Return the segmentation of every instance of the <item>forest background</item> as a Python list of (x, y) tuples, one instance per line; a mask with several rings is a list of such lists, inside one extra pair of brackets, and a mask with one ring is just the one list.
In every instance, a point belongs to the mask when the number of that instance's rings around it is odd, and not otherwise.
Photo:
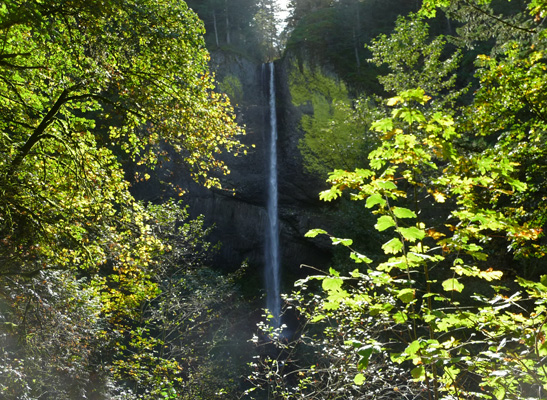
[[(254, 398), (297, 399), (539, 399), (547, 397), (546, 291), (544, 271), (546, 207), (546, 116), (545, 1), (431, 0), (418, 1), (292, 0), (286, 29), (278, 33), (275, 4), (271, 1), (75, 0), (36, 1), (8, 0), (1, 5), (0, 111), (0, 397), (8, 399), (175, 399)], [(202, 218), (190, 219), (184, 205), (168, 197), (151, 204), (134, 198), (131, 185), (144, 181), (175, 152), (183, 157), (188, 175), (208, 187), (220, 187), (229, 168), (228, 154), (244, 156), (246, 150), (229, 98), (215, 90), (207, 48), (262, 62), (281, 58), (290, 65), (288, 82), (294, 107), (301, 110), (300, 148), (306, 173), (328, 180), (329, 188), (320, 194), (340, 222), (330, 230), (316, 228), (307, 234), (310, 241), (326, 238), (336, 247), (330, 270), (297, 280), (294, 292), (285, 296), (286, 312), (296, 323), (290, 336), (262, 321), (252, 341), (248, 317), (261, 303), (244, 290), (245, 267), (230, 274), (209, 267), (214, 248)], [(234, 98), (237, 81), (223, 90)], [(176, 197), (184, 192), (178, 187), (169, 188)]]

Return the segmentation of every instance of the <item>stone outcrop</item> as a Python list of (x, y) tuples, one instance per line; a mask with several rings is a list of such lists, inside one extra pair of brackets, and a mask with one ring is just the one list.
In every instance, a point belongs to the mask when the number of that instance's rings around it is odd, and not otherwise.
[[(248, 155), (235, 157), (230, 154), (222, 155), (232, 173), (222, 178), (224, 190), (206, 189), (190, 181), (186, 171), (176, 154), (172, 154), (170, 161), (164, 163), (161, 175), (155, 181), (166, 180), (187, 190), (184, 200), (189, 205), (191, 216), (204, 214), (206, 226), (216, 226), (209, 239), (223, 243), (215, 262), (218, 267), (230, 270), (237, 268), (246, 259), (252, 268), (260, 270), (264, 263), (264, 240), (267, 215), (266, 209), (269, 126), (267, 91), (264, 86), (263, 66), (241, 56), (223, 52), (212, 53), (211, 67), (222, 90), (232, 95), (232, 103), (236, 106), (237, 121), (246, 126), (246, 135), (240, 140), (248, 146)], [(278, 125), (278, 171), (281, 261), (284, 276), (299, 276), (299, 265), (305, 264), (323, 267), (328, 264), (331, 254), (328, 246), (318, 246), (316, 241), (307, 240), (304, 235), (309, 229), (319, 227), (322, 208), (326, 206), (318, 201), (318, 194), (325, 184), (304, 173), (300, 154), (297, 148), (301, 133), (298, 128), (299, 112), (292, 105), (287, 85), (286, 63), (276, 63), (276, 82)], [(144, 186), (136, 186), (135, 191), (140, 198), (154, 199), (161, 189), (159, 185), (149, 182)]]

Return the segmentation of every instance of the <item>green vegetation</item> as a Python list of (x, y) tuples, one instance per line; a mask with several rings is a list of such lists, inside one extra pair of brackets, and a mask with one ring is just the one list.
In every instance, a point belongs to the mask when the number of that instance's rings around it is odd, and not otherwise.
[(293, 65), (289, 78), (289, 87), (293, 104), (302, 110), (301, 127), (305, 134), (299, 147), (304, 157), (305, 167), (308, 172), (326, 176), (333, 167), (350, 169), (356, 167), (361, 162), (366, 149), (367, 138), (362, 136), (362, 119), (349, 120), (348, 115), (353, 114), (352, 103), (344, 83), (332, 77), (327, 76), (318, 69), (313, 70), (306, 64), (300, 70)]
[(215, 50), (220, 48), (229, 51), (233, 51), (255, 60), (263, 61), (277, 59), (280, 54), (280, 43), (279, 38), (276, 1), (271, 0), (188, 0), (186, 4), (197, 13), (204, 22), (206, 30), (205, 38), (209, 49)]
[(228, 95), (232, 102), (236, 105), (243, 100), (243, 86), (241, 82), (237, 76), (231, 75), (227, 75), (218, 85), (219, 89), (224, 93)]
[(352, 91), (365, 92), (369, 94), (378, 93), (382, 90), (376, 79), (378, 71), (367, 64), (367, 59), (371, 54), (363, 47), (380, 33), (389, 33), (399, 15), (403, 15), (416, 10), (416, 2), (411, 1), (391, 0), (380, 1), (374, 0), (341, 0), (337, 1), (325, 0), (292, 0), (290, 6), (292, 11), (288, 23), (288, 35), (286, 47), (288, 53), (317, 66), (326, 66), (350, 85)]
[(545, 269), (547, 206), (547, 77), (546, 1), (461, 0), (386, 1), (366, 0), (293, 0), (286, 36), (290, 93), (304, 134), (299, 144), (307, 173), (328, 176), (329, 187), (319, 197), (332, 205), (335, 232), (315, 228), (307, 233), (308, 240), (326, 239), (339, 249), (328, 272), (317, 271), (299, 281), (285, 299), (295, 332), (276, 331), (265, 320), (253, 342), (265, 346), (245, 370), (250, 309), (237, 288), (244, 269), (225, 275), (208, 267), (217, 247), (209, 243), (202, 217), (190, 219), (184, 204), (166, 198), (158, 205), (138, 201), (131, 195), (131, 181), (148, 181), (151, 168), (168, 159), (171, 150), (181, 154), (193, 179), (209, 187), (220, 187), (219, 175), (229, 172), (225, 154), (244, 152), (230, 102), (244, 101), (241, 78), (227, 73), (217, 87), (208, 70), (206, 45), (262, 60), (277, 58), (281, 41), (272, 0), (224, 0), (188, 1), (166, 0), (6, 0), (0, 6), (0, 396), (8, 400), (265, 398), (272, 399), (547, 399), (547, 276)]
[[(212, 350), (227, 331), (215, 326), (222, 299), (233, 298), (235, 289), (218, 277), (207, 282), (216, 298), (195, 295), (192, 301), (175, 303), (165, 297), (187, 295), (188, 287), (204, 285), (204, 278), (194, 270), (203, 264), (208, 250), (199, 221), (189, 222), (179, 205), (151, 206), (139, 203), (131, 195), (122, 164), (135, 163), (153, 168), (168, 147), (182, 154), (194, 178), (209, 186), (219, 186), (218, 173), (228, 173), (227, 167), (218, 157), (221, 152), (240, 152), (240, 129), (235, 123), (227, 97), (214, 92), (214, 82), (209, 75), (201, 21), (183, 2), (115, 0), (97, 1), (9, 1), (0, 4), (0, 106), (0, 331), (0, 398), (9, 399), (144, 398), (172, 398), (186, 390), (196, 372), (195, 359), (204, 360), (199, 367), (203, 374)], [(199, 332), (205, 341), (192, 355), (185, 349), (190, 336)], [(179, 314), (187, 316), (174, 327), (165, 322), (167, 314), (173, 322)], [(213, 339), (205, 339), (212, 329), (219, 334)]]
[[(378, 78), (388, 95), (372, 103), (365, 97), (361, 100), (376, 110), (375, 122), (361, 124), (362, 134), (376, 137), (375, 145), (366, 153), (367, 160), (353, 169), (335, 169), (328, 178), (330, 188), (319, 195), (323, 201), (336, 202), (345, 197), (355, 201), (374, 223), (363, 227), (359, 235), (383, 238), (383, 243), (369, 255), (359, 249), (363, 237), (335, 236), (322, 229), (312, 229), (307, 237), (328, 236), (334, 245), (346, 249), (347, 259), (326, 273), (312, 275), (297, 282), (294, 292), (286, 296), (287, 311), (299, 317), (299, 331), (291, 340), (265, 324), (262, 329), (279, 351), (257, 357), (251, 378), (257, 386), (249, 394), (265, 392), (268, 398), (376, 399), (539, 399), (547, 397), (547, 372), (544, 365), (545, 355), (547, 276), (543, 267), (546, 248), (543, 233), (546, 220), (544, 168), (545, 160), (545, 133), (546, 35), (542, 23), (547, 11), (545, 1), (531, 1), (524, 7), (486, 1), (424, 1), (420, 14), (399, 18), (394, 33), (379, 36), (370, 43), (371, 61), (385, 69)], [(461, 35), (445, 36), (429, 33), (426, 17), (434, 17), (441, 7)], [(487, 50), (475, 59), (473, 81), (461, 81), (459, 63), (467, 58), (466, 46)], [(339, 116), (330, 115), (326, 118), (338, 125)], [(465, 95), (468, 84), (474, 89), (471, 95)]]

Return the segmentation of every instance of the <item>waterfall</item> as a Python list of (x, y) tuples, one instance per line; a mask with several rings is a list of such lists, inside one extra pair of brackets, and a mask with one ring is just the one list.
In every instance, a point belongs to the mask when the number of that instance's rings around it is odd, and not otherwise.
[(274, 65), (271, 61), (269, 64), (269, 117), (270, 127), (269, 165), (268, 174), (267, 209), (268, 215), (266, 230), (265, 257), (265, 279), (267, 295), (266, 307), (273, 317), (272, 326), (279, 328), (280, 324), (281, 303), (280, 296), (280, 262), (279, 239), (278, 196), (277, 171), (277, 125), (275, 84), (274, 75)]

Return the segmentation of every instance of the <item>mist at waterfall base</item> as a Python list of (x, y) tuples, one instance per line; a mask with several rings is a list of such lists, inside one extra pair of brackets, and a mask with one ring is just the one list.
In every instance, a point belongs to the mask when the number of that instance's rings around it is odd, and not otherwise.
[(268, 216), (267, 220), (265, 236), (265, 271), (266, 301), (266, 307), (268, 311), (272, 316), (271, 325), (275, 328), (279, 328), (281, 324), (280, 273), (279, 225), (278, 210), (277, 156), (277, 121), (276, 108), (275, 77), (274, 63), (263, 64), (263, 77), (269, 77), (268, 83), (269, 99), (269, 124), (270, 136), (269, 157), (267, 195), (267, 212)]

